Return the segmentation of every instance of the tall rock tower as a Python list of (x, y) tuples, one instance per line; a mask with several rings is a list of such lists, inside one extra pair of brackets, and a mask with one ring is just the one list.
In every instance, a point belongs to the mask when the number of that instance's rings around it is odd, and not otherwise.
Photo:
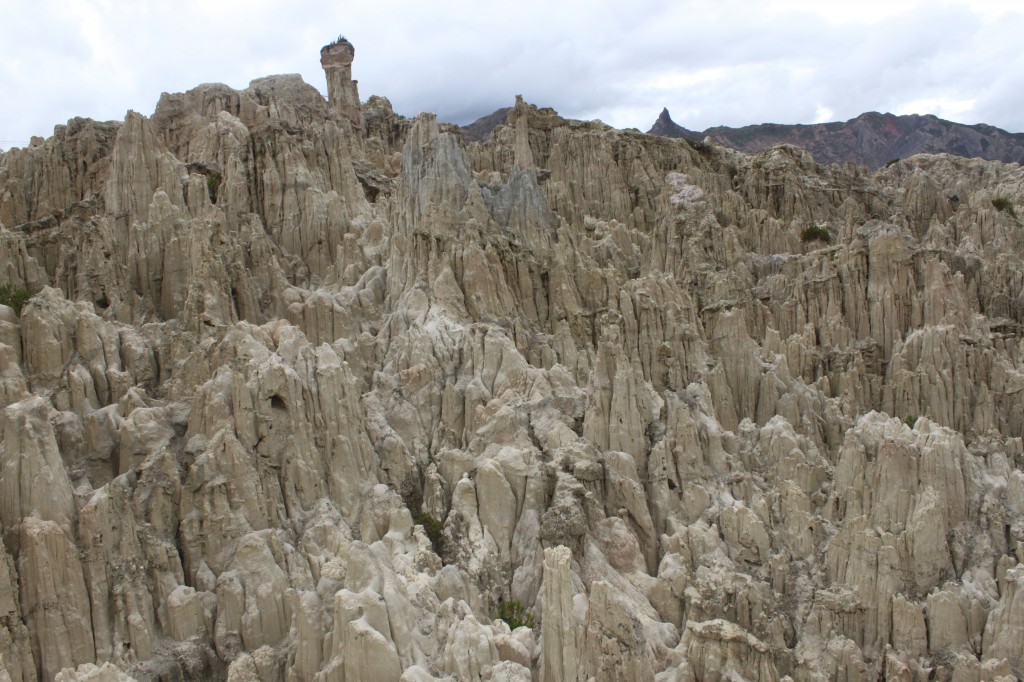
[(321, 65), (325, 72), (327, 81), (329, 106), (350, 121), (354, 129), (363, 130), (364, 124), (356, 82), (351, 77), (351, 65), (354, 59), (355, 50), (353, 45), (340, 35), (339, 38), (321, 49)]

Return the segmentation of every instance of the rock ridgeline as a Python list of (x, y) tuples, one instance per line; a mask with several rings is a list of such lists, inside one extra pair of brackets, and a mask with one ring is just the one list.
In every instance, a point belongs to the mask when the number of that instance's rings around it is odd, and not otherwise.
[(1024, 171), (1020, 166), (947, 156), (916, 156), (871, 174), (854, 165), (822, 167), (797, 147), (779, 145), (757, 155), (568, 120), (519, 100), (485, 144), (470, 142), (428, 114), (404, 120), (380, 97), (359, 104), (350, 43), (341, 40), (322, 51), (329, 99), (295, 75), (258, 79), (242, 92), (216, 84), (162, 97), (152, 117), (130, 112), (120, 124), (73, 119), (44, 141), (0, 155), (0, 283), (33, 294), (23, 309), (0, 308), (0, 681), (227, 680), (231, 682), (497, 680), (1011, 680), (1024, 674), (1024, 235)]
[(897, 115), (868, 112), (848, 121), (804, 125), (760, 124), (737, 128), (722, 126), (709, 128), (702, 132), (689, 130), (673, 122), (667, 108), (663, 110), (648, 133), (663, 136), (701, 140), (709, 136), (717, 143), (746, 152), (757, 153), (779, 144), (791, 144), (805, 149), (821, 164), (853, 162), (877, 169), (890, 162), (917, 154), (947, 154), (1008, 162), (1024, 163), (1024, 133), (1011, 133), (986, 124), (967, 125), (944, 120), (931, 115)]

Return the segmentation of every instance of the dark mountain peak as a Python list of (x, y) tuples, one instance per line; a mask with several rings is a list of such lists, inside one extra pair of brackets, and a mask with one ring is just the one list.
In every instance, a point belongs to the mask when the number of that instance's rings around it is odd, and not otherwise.
[(698, 132), (689, 130), (675, 123), (672, 119), (668, 109), (665, 107), (648, 133), (667, 137), (682, 138), (700, 139), (704, 136)]
[(666, 107), (648, 133), (670, 137), (702, 138), (709, 135), (723, 145), (747, 152), (758, 152), (777, 144), (792, 144), (807, 150), (820, 164), (853, 162), (877, 169), (889, 161), (921, 153), (948, 153), (960, 156), (1024, 163), (1024, 134), (1014, 134), (983, 124), (969, 126), (945, 120), (930, 114), (899, 115), (869, 111), (847, 121), (812, 124), (780, 124), (766, 123), (737, 128), (722, 126), (711, 127), (702, 133), (686, 130), (672, 121)]
[[(504, 107), (498, 109), (490, 114), (481, 117), (469, 124), (461, 128), (463, 138), (467, 141), (483, 142), (487, 140), (495, 128), (508, 122), (508, 115), (512, 111), (512, 107)], [(521, 97), (520, 95), (517, 99), (517, 104)]]

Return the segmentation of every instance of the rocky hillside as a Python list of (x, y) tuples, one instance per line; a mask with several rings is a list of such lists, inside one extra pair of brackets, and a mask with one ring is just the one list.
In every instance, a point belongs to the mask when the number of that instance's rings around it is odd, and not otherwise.
[(323, 49), (329, 101), (295, 75), (259, 79), (242, 92), (214, 84), (163, 97), (151, 117), (130, 112), (120, 124), (73, 119), (45, 141), (0, 156), (0, 282), (12, 307), (0, 306), (0, 680), (426, 681), (431, 680), (1009, 680), (1024, 673), (1024, 173), (1021, 166), (944, 156), (917, 156), (868, 175), (856, 166), (819, 166), (799, 148), (780, 145), (757, 155), (568, 120), (520, 101), (484, 145), (427, 115), (402, 120), (381, 97), (361, 104), (351, 73), (353, 47), (342, 40)]
[(868, 112), (848, 121), (807, 125), (760, 124), (736, 128), (718, 126), (699, 132), (689, 130), (675, 123), (665, 108), (648, 134), (699, 140), (709, 135), (718, 143), (738, 150), (757, 153), (779, 144), (792, 144), (807, 150), (821, 164), (852, 162), (877, 169), (894, 160), (922, 153), (937, 154), (942, 153), (1009, 162), (1024, 163), (1024, 134), (1012, 133), (984, 124), (966, 125), (944, 120), (931, 115), (897, 115)]
[(508, 123), (508, 117), (513, 107), (503, 107), (488, 115), (484, 116), (469, 124), (461, 128), (463, 137), (468, 142), (485, 142), (497, 127)]

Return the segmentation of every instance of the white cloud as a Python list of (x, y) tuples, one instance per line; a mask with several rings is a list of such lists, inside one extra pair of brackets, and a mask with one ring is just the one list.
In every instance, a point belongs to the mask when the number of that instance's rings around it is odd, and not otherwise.
[(666, 91), (721, 81), (725, 79), (730, 73), (729, 69), (722, 67), (706, 68), (688, 72), (680, 71), (672, 71), (656, 74), (640, 82), (636, 87), (641, 90)]
[(859, 0), (855, 3), (851, 2), (823, 2), (819, 0), (774, 0), (769, 11), (773, 14), (783, 14), (797, 12), (813, 14), (835, 25), (864, 24), (876, 24), (898, 16), (919, 10), (926, 3), (921, 0)]
[(812, 123), (823, 123), (833, 121), (835, 120), (835, 115), (833, 111), (827, 107), (818, 104)]
[(898, 115), (917, 114), (932, 114), (941, 118), (956, 120), (973, 111), (976, 103), (976, 99), (956, 100), (936, 97), (919, 99), (904, 103), (892, 111)]
[(0, 146), (45, 133), (74, 115), (120, 120), (128, 108), (151, 114), (161, 91), (179, 91), (214, 80), (242, 89), (254, 78), (276, 72), (297, 72), (323, 92), (318, 47), (344, 32), (358, 50), (354, 70), (362, 96), (385, 95), (402, 115), (434, 110), (443, 119), (463, 123), (512, 103), (516, 94), (573, 118), (599, 118), (615, 126), (647, 129), (665, 105), (678, 123), (692, 129), (769, 122), (789, 123), (851, 118), (867, 110), (928, 112), (970, 123), (983, 121), (1015, 131), (1024, 131), (1024, 53), (1017, 48), (1024, 29), (1024, 0), (865, 0), (857, 4), (799, 0), (704, 0), (617, 2), (609, 0), (480, 4), (466, 0), (441, 0), (428, 4), (390, 0), (374, 3), (260, 0), (149, 2), (110, 0), (8, 0), (5, 49), (0, 57), (0, 89), (7, 105), (0, 109)]

